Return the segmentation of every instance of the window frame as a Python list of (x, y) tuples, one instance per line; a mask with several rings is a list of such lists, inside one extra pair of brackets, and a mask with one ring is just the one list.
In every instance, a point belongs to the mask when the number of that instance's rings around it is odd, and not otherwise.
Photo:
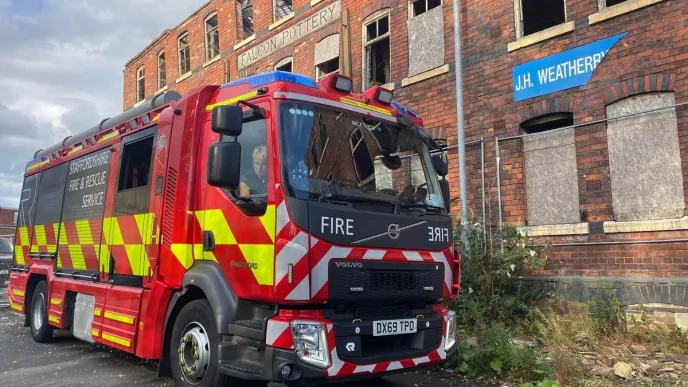
[(142, 65), (137, 68), (136, 73), (136, 101), (137, 103), (142, 101), (146, 99), (145, 90), (145, 67), (146, 66)]
[[(221, 51), (220, 48), (219, 19), (217, 11), (208, 15), (204, 20), (205, 47), (205, 51), (206, 61), (209, 61), (219, 57)], [(211, 34), (214, 34), (216, 38), (216, 42), (215, 46), (211, 46), (210, 38)], [(215, 17), (215, 27), (209, 30), (209, 21)], [(216, 50), (214, 55), (211, 56), (213, 48)]]
[(285, 71), (283, 70), (276, 70), (279, 68), (277, 67), (282, 67), (288, 64), (291, 64), (291, 71), (289, 72), (294, 72), (294, 63), (293, 56), (289, 56), (281, 59), (273, 66), (273, 70), (277, 71)]
[[(191, 72), (191, 64), (190, 51), (189, 34), (187, 30), (178, 36), (177, 43), (178, 63), (179, 61), (178, 69), (180, 77), (190, 72)], [(187, 71), (182, 71), (183, 69), (184, 62), (188, 62), (188, 67)], [(182, 62), (182, 54), (183, 50), (186, 50), (186, 59)], [(186, 39), (186, 47), (182, 48), (182, 39)]]
[[(556, 27), (565, 25), (569, 22), (568, 13), (568, 8), (565, 0), (560, 0), (563, 2), (564, 10), (564, 21), (561, 23), (536, 32), (526, 35), (524, 33), (525, 30), (522, 0), (514, 0), (514, 14), (516, 18), (515, 22), (515, 26), (516, 38), (517, 40), (535, 35)], [(605, 1), (603, 0), (597, 0), (600, 1)]]
[[(237, 8), (237, 15), (236, 19), (237, 23), (237, 33), (239, 33), (241, 38), (239, 39), (242, 41), (249, 38), (255, 34), (254, 27), (253, 0), (237, 0), (238, 7)], [(251, 20), (250, 33), (247, 33), (245, 26), (244, 19), (244, 11), (250, 8)]]
[[(294, 13), (293, 6), (293, 0), (274, 0), (272, 1), (273, 7), (273, 22), (276, 22), (285, 18), (289, 17), (289, 15)], [(291, 1), (291, 3), (289, 7), (290, 11), (283, 16), (282, 17), (278, 17), (278, 15), (277, 11), (278, 7), (277, 2), (279, 1)]]
[(325, 73), (321, 70), (319, 66), (323, 64), (327, 63), (332, 60), (337, 59), (338, 63), (340, 58), (339, 56), (336, 57), (329, 60), (316, 65), (315, 66), (315, 77), (316, 81), (319, 81), (326, 76), (332, 73), (337, 73), (337, 75), (340, 71), (339, 65), (338, 64), (338, 69), (333, 71), (329, 73)]
[[(389, 41), (390, 69), (390, 78), (388, 83), (392, 83), (391, 74), (391, 63), (392, 59), (391, 40), (391, 8), (384, 8), (368, 16), (362, 23), (362, 80), (363, 90), (370, 88), (372, 86), (366, 76), (367, 67), (366, 62), (366, 48), (372, 45), (387, 38)], [(388, 28), (386, 33), (380, 37), (379, 33), (374, 39), (367, 41), (367, 28), (371, 23), (379, 23), (377, 22), (386, 17), (388, 21)], [(378, 27), (376, 25), (376, 32)]]
[(607, 1), (609, 0), (598, 0), (598, 6), (599, 10), (603, 10), (617, 6), (622, 4), (628, 2), (628, 0), (625, 0), (618, 4), (612, 5), (607, 5)]
[[(409, 0), (408, 3), (409, 15), (409, 19), (419, 16), (425, 13), (426, 13), (432, 9), (437, 8), (435, 7), (428, 9), (428, 1), (431, 1), (429, 0)], [(414, 8), (415, 3), (420, 2), (418, 1), (423, 1), (425, 4), (425, 11), (419, 14), (415, 14), (415, 6)], [(437, 0), (441, 3), (436, 7), (442, 7), (444, 4), (443, 0)]]
[[(158, 84), (158, 89), (164, 88), (167, 84), (166, 61), (166, 57), (164, 48), (158, 52), (157, 57), (158, 79), (157, 78)], [(161, 58), (162, 60), (162, 67), (161, 64)]]

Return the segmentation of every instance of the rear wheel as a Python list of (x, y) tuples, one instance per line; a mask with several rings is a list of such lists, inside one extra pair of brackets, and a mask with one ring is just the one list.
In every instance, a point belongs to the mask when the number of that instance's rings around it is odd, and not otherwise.
[(232, 379), (224, 375), (220, 374), (218, 364), (218, 349), (219, 337), (213, 312), (208, 301), (203, 299), (193, 301), (183, 307), (175, 322), (170, 343), (170, 359), (172, 372), (176, 385), (182, 387), (201, 387), (230, 386)]
[(35, 288), (33, 294), (30, 311), (30, 326), (33, 339), (37, 342), (44, 343), (51, 341), (53, 337), (53, 327), (48, 324), (48, 305), (47, 301), (48, 297), (48, 287), (47, 282), (44, 280), (38, 283)]

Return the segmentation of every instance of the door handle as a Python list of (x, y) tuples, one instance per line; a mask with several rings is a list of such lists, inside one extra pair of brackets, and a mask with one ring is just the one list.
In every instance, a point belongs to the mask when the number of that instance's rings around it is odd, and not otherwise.
[(212, 231), (204, 231), (203, 236), (203, 250), (206, 251), (214, 251), (215, 247), (215, 244), (214, 235)]

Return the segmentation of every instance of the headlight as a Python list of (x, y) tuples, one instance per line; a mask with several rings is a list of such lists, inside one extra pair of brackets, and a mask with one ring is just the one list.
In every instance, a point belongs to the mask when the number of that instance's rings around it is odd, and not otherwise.
[(456, 322), (456, 313), (453, 311), (448, 311), (446, 318), (446, 330), (445, 337), (446, 337), (444, 350), (449, 351), (456, 343), (456, 333), (457, 329)]
[(328, 350), (326, 329), (323, 323), (298, 321), (294, 321), (290, 323), (292, 332), (295, 350), (300, 360), (306, 363), (323, 369), (328, 368), (331, 364)]

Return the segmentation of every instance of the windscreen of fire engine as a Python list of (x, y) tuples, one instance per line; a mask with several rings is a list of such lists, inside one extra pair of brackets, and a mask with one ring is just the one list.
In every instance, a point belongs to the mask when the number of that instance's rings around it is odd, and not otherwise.
[(378, 208), (393, 208), (396, 212), (411, 209), (431, 210), (436, 213), (444, 212), (443, 198), (427, 147), (413, 130), (400, 127), (349, 111), (337, 110), (305, 103), (285, 102), (280, 106), (279, 121), (284, 167), (289, 194), (298, 198), (316, 200), (333, 200), (384, 204)]

